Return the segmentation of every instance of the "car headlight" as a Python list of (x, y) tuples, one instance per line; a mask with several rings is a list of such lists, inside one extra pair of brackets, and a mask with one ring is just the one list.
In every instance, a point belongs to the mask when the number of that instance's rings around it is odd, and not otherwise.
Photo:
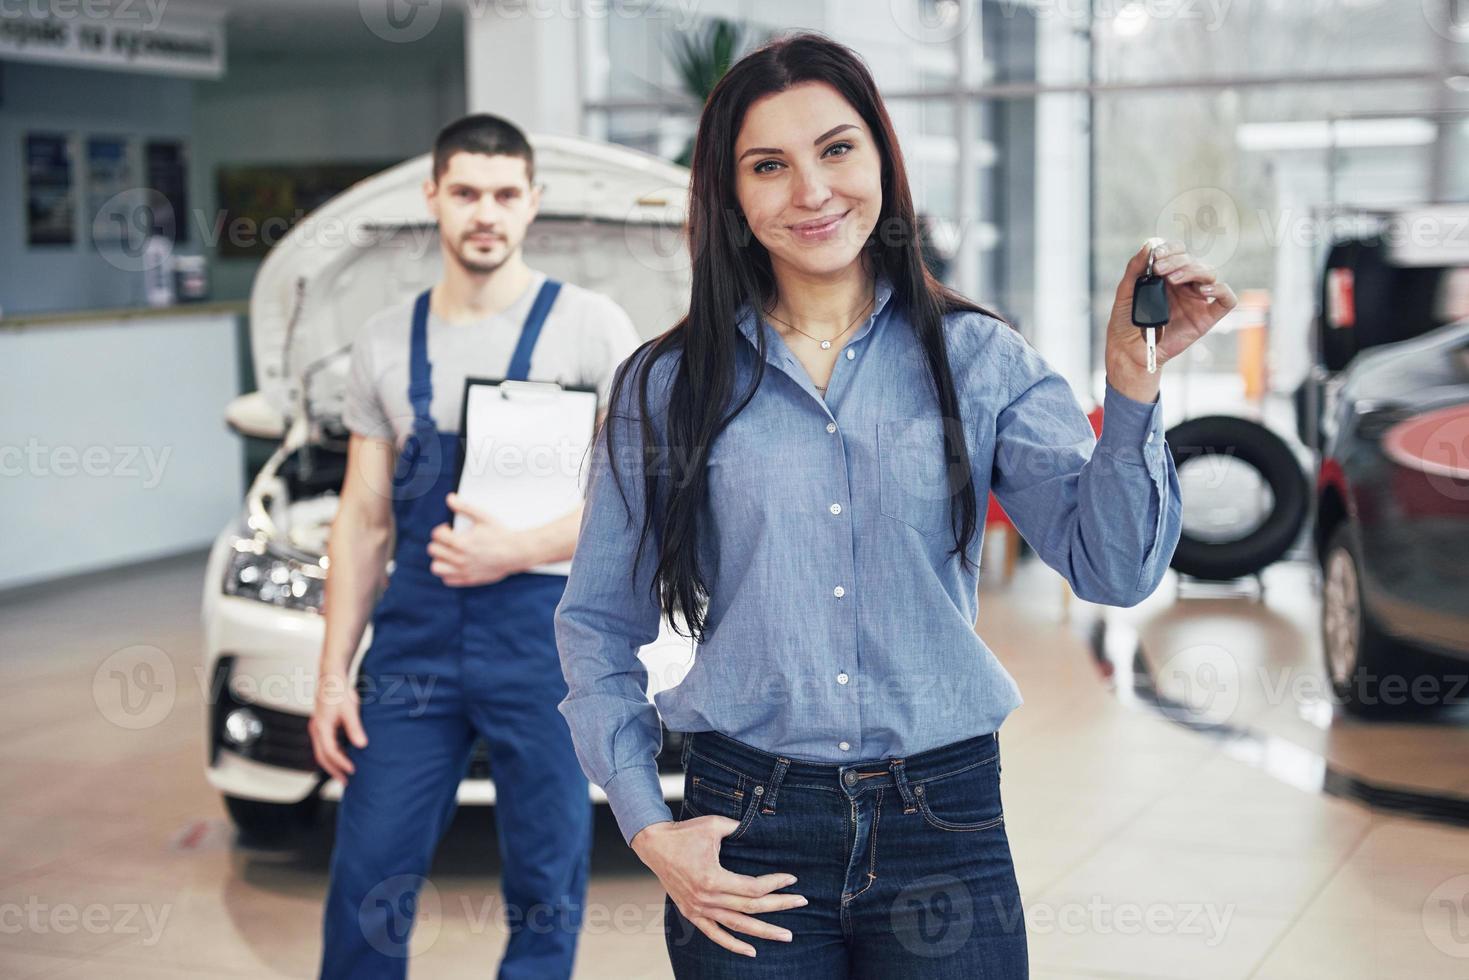
[(226, 566), (223, 587), (224, 594), (253, 599), (279, 607), (308, 612), (320, 612), (323, 607), (326, 571), (324, 559), (314, 562), (282, 554), (268, 546), (249, 539), (241, 539), (235, 542)]

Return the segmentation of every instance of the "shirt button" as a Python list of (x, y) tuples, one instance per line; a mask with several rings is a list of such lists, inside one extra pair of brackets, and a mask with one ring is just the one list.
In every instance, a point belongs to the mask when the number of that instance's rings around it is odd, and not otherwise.
[[(848, 751), (850, 748), (850, 744), (846, 741), (840, 741), (838, 747), (843, 751)], [(853, 780), (855, 781), (855, 774), (849, 774), (853, 776)]]
[(835, 515), (839, 515), (842, 509), (840, 503), (832, 503), (829, 509), (831, 514)]
[(833, 595), (838, 598), (844, 597), (845, 593), (845, 589), (841, 586), (836, 586), (833, 591)]
[(846, 352), (846, 356), (849, 361), (855, 358), (855, 351), (849, 348)]
[(1152, 443), (1154, 436), (1154, 431), (1149, 431), (1146, 440), (1147, 443)]
[(849, 675), (844, 672), (838, 674), (836, 679), (839, 684), (846, 685), (849, 681)]
[(836, 424), (833, 422), (828, 422), (826, 426), (826, 431), (829, 433), (835, 433), (837, 428)]

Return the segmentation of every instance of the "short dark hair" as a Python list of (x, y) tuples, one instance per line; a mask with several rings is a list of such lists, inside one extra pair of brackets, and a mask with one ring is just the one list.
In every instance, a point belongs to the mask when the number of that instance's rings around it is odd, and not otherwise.
[(534, 184), (535, 175), (534, 152), (523, 131), (512, 123), (498, 116), (481, 113), (463, 117), (445, 126), (436, 137), (433, 150), (433, 179), (437, 182), (443, 175), (453, 154), (463, 152), (519, 157), (525, 161), (528, 182)]

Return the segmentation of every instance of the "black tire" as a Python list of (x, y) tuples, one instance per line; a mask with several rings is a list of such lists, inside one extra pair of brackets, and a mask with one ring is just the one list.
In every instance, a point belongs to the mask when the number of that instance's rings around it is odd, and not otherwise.
[(278, 804), (224, 795), (224, 801), (229, 815), (238, 832), (240, 844), (249, 847), (275, 848), (290, 845), (315, 827), (319, 800), (314, 796), (297, 804)]
[[(1323, 580), (1320, 624), (1324, 666), (1336, 700), (1351, 714), (1368, 718), (1413, 714), (1436, 707), (1450, 690), (1437, 663), (1428, 654), (1386, 634), (1372, 618), (1362, 597), (1362, 559), (1350, 523), (1344, 520), (1331, 532), (1322, 560)], [(1436, 683), (1413, 691), (1417, 678), (1432, 678)]]
[(1255, 468), (1274, 494), (1274, 508), (1259, 527), (1235, 540), (1207, 541), (1183, 533), (1170, 564), (1178, 572), (1205, 580), (1226, 581), (1255, 573), (1282, 557), (1297, 540), (1309, 510), (1309, 490), (1300, 464), (1286, 443), (1265, 427), (1248, 420), (1227, 416), (1208, 416), (1187, 420), (1169, 430), (1166, 437), (1177, 469), (1181, 470), (1189, 463), (1207, 455), (1226, 455)]

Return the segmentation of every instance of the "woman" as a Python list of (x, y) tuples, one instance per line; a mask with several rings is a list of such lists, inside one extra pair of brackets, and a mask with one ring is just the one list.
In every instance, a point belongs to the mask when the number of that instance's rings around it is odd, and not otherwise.
[[(776, 40), (733, 65), (703, 108), (694, 154), (688, 227), (694, 274), (688, 316), (623, 363), (596, 447), (581, 534), (555, 627), (569, 694), (562, 703), (584, 771), (604, 789), (626, 840), (666, 887), (666, 944), (678, 977), (1025, 977), (1027, 942), (1000, 802), (997, 728), (1021, 700), (1013, 681), (975, 632), (979, 510), (992, 489), (1035, 551), (1089, 601), (1132, 606), (1160, 580), (1179, 536), (1179, 487), (1162, 434), (1157, 375), (1147, 373), (1142, 332), (1129, 321), (1132, 284), (1147, 262), (1147, 248), (1131, 258), (1118, 288), (1106, 344), (1105, 426), (1098, 439), (1065, 382), (1007, 324), (938, 283), (924, 267), (902, 154), (871, 76), (855, 53), (817, 34)], [(701, 641), (686, 677), (656, 699), (665, 725), (684, 736), (685, 794), (677, 822), (663, 800), (655, 763), (661, 735), (637, 649), (655, 640), (664, 613)], [(1175, 244), (1155, 250), (1174, 310), (1157, 355), (1166, 364), (1236, 303), (1231, 290)]]

